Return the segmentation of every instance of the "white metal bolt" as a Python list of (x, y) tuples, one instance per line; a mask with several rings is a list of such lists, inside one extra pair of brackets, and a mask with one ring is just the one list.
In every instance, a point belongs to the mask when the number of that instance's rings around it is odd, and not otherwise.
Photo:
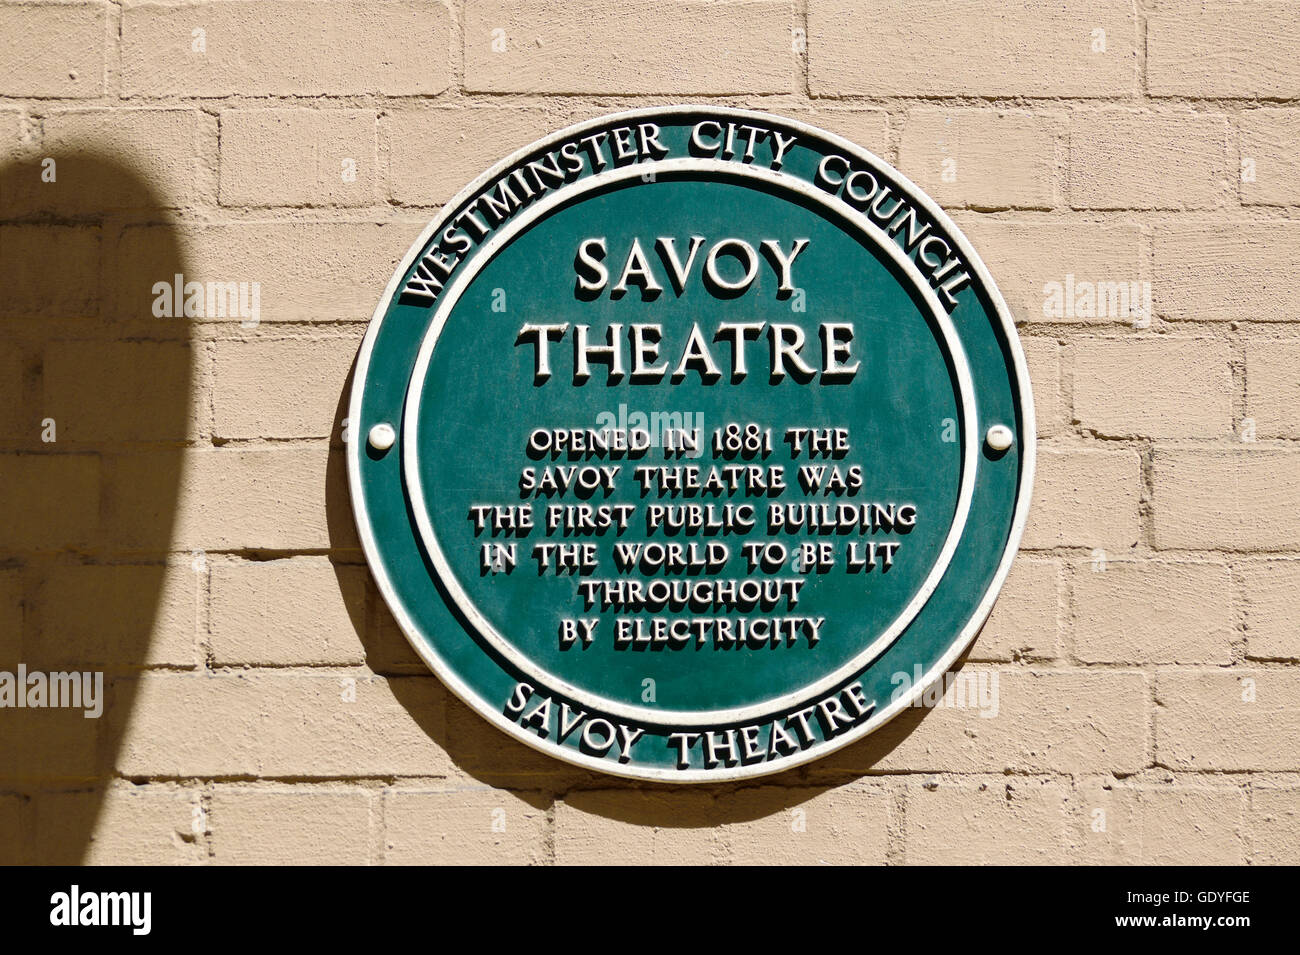
[(997, 451), (1004, 451), (1010, 448), (1014, 442), (1014, 435), (1010, 428), (1001, 424), (990, 426), (986, 434), (986, 441), (990, 449)]
[(385, 422), (374, 425), (369, 432), (368, 439), (370, 446), (379, 451), (386, 451), (392, 447), (396, 440), (396, 434), (394, 428), (389, 424)]

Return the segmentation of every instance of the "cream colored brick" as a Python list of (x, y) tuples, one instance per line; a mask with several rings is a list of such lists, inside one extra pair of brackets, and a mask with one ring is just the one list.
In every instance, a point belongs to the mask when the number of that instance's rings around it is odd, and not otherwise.
[(201, 581), (189, 562), (167, 565), (55, 565), (37, 585), (33, 598), (34, 625), (28, 643), (28, 665), (56, 669), (156, 666), (192, 668), (196, 665), (197, 633)]
[(889, 118), (886, 111), (879, 109), (824, 106), (820, 106), (814, 110), (795, 107), (775, 109), (778, 113), (841, 136), (883, 158), (890, 161)]
[(1156, 756), (1159, 764), (1176, 770), (1259, 771), (1294, 771), (1300, 768), (1300, 673), (1283, 670), (1232, 669), (1161, 671), (1156, 678)]
[(219, 438), (248, 438), (331, 437), (335, 432), (335, 421), (346, 398), (346, 382), (360, 343), (359, 335), (344, 338), (236, 341), (223, 341), (215, 343), (213, 388), (214, 432)]
[(11, 670), (24, 659), (24, 624), (25, 604), (23, 575), (19, 569), (0, 569), (0, 667)]
[(63, 793), (42, 793), (34, 800), (36, 821), (34, 835), (37, 854), (42, 863), (101, 865), (192, 865), (206, 863), (207, 853), (194, 830), (195, 810), (200, 801), (197, 792), (160, 785), (116, 784), (104, 790)]
[(0, 88), (6, 96), (31, 97), (92, 97), (104, 93), (106, 53), (108, 39), (108, 4), (99, 2), (43, 4), (9, 3), (0, 6)]
[(1300, 153), (1295, 145), (1300, 141), (1300, 110), (1285, 108), (1263, 108), (1245, 111), (1239, 115), (1239, 156), (1242, 164), (1238, 171), (1241, 202), (1245, 205), (1300, 205)]
[(43, 414), (56, 420), (58, 445), (109, 445), (119, 442), (176, 443), (198, 433), (191, 406), (198, 373), (189, 343), (168, 343), (105, 341), (55, 341), (47, 344), (43, 369)]
[(1300, 41), (1300, 10), (1288, 2), (1211, 2), (1203, 4), (1184, 4), (1173, 10), (1156, 12), (1148, 18), (1146, 35), (1147, 87), (1153, 96), (1238, 97), (1293, 97), (1300, 94), (1300, 66), (1294, 53)]
[[(562, 792), (575, 785), (592, 786), (609, 777), (587, 770), (583, 770), (528, 745), (507, 734), (453, 695), (448, 695), (446, 701), (447, 749), (461, 774), (477, 782), (502, 788)], [(427, 674), (428, 668), (421, 663), (421, 667)]]
[(126, 547), (146, 547), (156, 543), (156, 531), (165, 515), (158, 513), (180, 494), (175, 510), (172, 545), (184, 549), (311, 549), (341, 545), (331, 537), (339, 525), (330, 523), (327, 511), (328, 483), (336, 484), (335, 494), (346, 493), (337, 476), (330, 478), (326, 468), (342, 468), (341, 459), (328, 464), (329, 448), (325, 447), (244, 450), (233, 447), (190, 451), (181, 456), (171, 452), (144, 452), (117, 456), (112, 466), (110, 520), (112, 538)]
[(428, 667), (416, 653), (396, 622), (372, 580), (367, 585), (367, 604), (370, 614), (365, 637), (367, 665), (378, 674), (423, 674), (428, 672)]
[(218, 665), (356, 665), (365, 661), (365, 651), (360, 635), (365, 620), (365, 581), (361, 567), (336, 565), (324, 557), (302, 557), (285, 560), (213, 564), (211, 575), (210, 630), (213, 661)]
[(208, 822), (214, 863), (229, 865), (365, 865), (370, 859), (373, 796), (369, 790), (353, 787), (334, 789), (310, 786), (278, 787), (252, 787), (220, 785), (213, 791)]
[(99, 502), (100, 460), (93, 454), (0, 454), (0, 486), (6, 490), (0, 497), (0, 524), (5, 530), (0, 549), (15, 550), (57, 551), (94, 541), (99, 529)]
[(501, 789), (471, 788), (434, 790), (398, 788), (384, 791), (385, 846), (384, 859), (385, 864), (418, 865), (527, 865), (547, 862), (547, 799), (532, 793), (523, 797)]
[(29, 859), (30, 851), (28, 846), (30, 827), (27, 821), (27, 799), (20, 795), (5, 793), (0, 795), (0, 863), (7, 866), (32, 864)]
[(1100, 314), (1095, 310), (1066, 307), (1064, 296), (1067, 280), (1072, 287), (1082, 282), (1132, 283), (1140, 281), (1143, 258), (1139, 226), (1127, 223), (1099, 223), (1080, 221), (1016, 222), (958, 213), (956, 221), (987, 265), (1016, 320), (1033, 322), (1076, 323), (1131, 321), (1130, 316)]
[(1295, 479), (1300, 470), (1300, 451), (1248, 447), (1239, 451), (1157, 450), (1153, 459), (1154, 481), (1153, 509), (1155, 546), (1162, 548), (1221, 548), (1231, 550), (1295, 550), (1300, 542), (1300, 483)]
[[(6, 291), (0, 298), (0, 315), (9, 318), (54, 318), (87, 319), (100, 314), (100, 298), (104, 292), (100, 277), (101, 229), (90, 226), (17, 225), (0, 227), (0, 265), (6, 277)], [(56, 282), (52, 281), (49, 265), (53, 261), (63, 263)]]
[(1300, 222), (1218, 223), (1206, 222), (1154, 227), (1154, 297), (1157, 314), (1175, 320), (1210, 321), (1294, 321), (1295, 315), (1286, 290), (1300, 285)]
[(1108, 436), (1139, 436), (1159, 438), (1221, 438), (1231, 435), (1233, 386), (1228, 342), (1221, 340), (1136, 336), (1116, 339), (1081, 339), (1072, 348), (1074, 418), (1086, 429)]
[(793, 6), (781, 0), (735, 0), (723, 4), (696, 0), (629, 0), (615, 5), (595, 0), (538, 0), (526, 5), (506, 0), (468, 0), (465, 11), (464, 50), (466, 88), (475, 92), (626, 94), (637, 93), (708, 94), (794, 92), (798, 62), (792, 40)]
[(366, 206), (376, 199), (376, 113), (372, 110), (348, 109), (234, 109), (221, 112), (220, 203), (227, 206)]
[[(382, 291), (405, 252), (424, 226), (420, 221), (390, 223), (254, 222), (211, 225), (190, 224), (174, 229), (156, 226), (125, 229), (114, 267), (132, 274), (150, 274), (154, 263), (175, 242), (179, 243), (185, 262), (185, 281), (259, 283), (260, 322), (301, 321), (368, 321)], [(160, 275), (158, 280), (170, 280), (172, 276)]]
[(1065, 128), (1063, 113), (1009, 112), (961, 108), (955, 109), (913, 108), (904, 123), (898, 168), (942, 205), (987, 208), (1051, 208), (1055, 203), (1056, 142)]
[(1075, 655), (1084, 663), (1229, 663), (1235, 631), (1231, 582), (1226, 564), (1191, 562), (1174, 563), (1120, 558), (1101, 563), (1095, 562), (1080, 567), (1074, 579)]
[(1253, 850), (1251, 861), (1255, 864), (1278, 865), (1300, 865), (1300, 790), (1275, 786), (1259, 786), (1252, 790), (1250, 814)]
[[(928, 0), (905, 4), (889, 0), (810, 0), (808, 11), (809, 85), (815, 96), (1061, 96), (1084, 97), (1131, 94), (1136, 88), (1138, 31), (1133, 4), (1119, 0), (1053, 2), (1036, 0), (993, 8), (980, 0)], [(1092, 52), (1095, 30), (1105, 30), (1106, 52)]]
[(917, 782), (908, 785), (904, 821), (904, 848), (906, 863), (928, 865), (1005, 865), (1060, 864), (1068, 861), (1069, 837), (1068, 790), (1058, 782), (1028, 778), (943, 781), (932, 787)]
[(1247, 657), (1254, 659), (1300, 660), (1300, 561), (1290, 560), (1248, 562), (1233, 569), (1234, 576), (1240, 583), (1245, 616)]
[[(109, 720), (105, 717), (111, 710), (117, 693), (106, 679), (97, 698), (93, 702), (83, 698), (81, 707), (6, 708), (0, 721), (0, 750), (4, 755), (2, 775), (6, 782), (31, 779), (43, 782), (84, 782), (102, 777), (105, 769), (100, 749), (101, 734)], [(97, 707), (102, 705), (103, 711), (99, 719), (92, 715)], [(92, 676), (91, 693), (96, 691)]]
[(1228, 127), (1224, 116), (1192, 112), (1160, 113), (1110, 108), (1089, 112), (1076, 112), (1071, 116), (1068, 176), (1070, 203), (1075, 208), (1112, 209), (1203, 209), (1222, 205), (1232, 175), (1228, 168)]
[(380, 125), (389, 155), (390, 194), (395, 201), (406, 205), (429, 206), (444, 203), (479, 176), (484, 170), (516, 149), (526, 146), (562, 125), (543, 108), (466, 105), (422, 110), (408, 109), (396, 110), (381, 119)]
[(34, 378), (36, 362), (29, 350), (17, 342), (4, 342), (0, 350), (0, 438), (16, 440), (31, 439), (39, 436), (41, 429), (41, 410), (37, 407), (32, 395), (33, 389), (30, 380)]
[(331, 673), (274, 672), (225, 673), (207, 676), (152, 673), (139, 677), (130, 732), (117, 756), (119, 769), (126, 776), (246, 776), (319, 778), (410, 775), (437, 776), (449, 771), (448, 759), (437, 741), (443, 737), (443, 691), (433, 678), (411, 678), (389, 681), (357, 671), (342, 670)]
[(1024, 351), (1030, 375), (1037, 433), (1042, 436), (1058, 433), (1064, 429), (1064, 409), (1061, 393), (1061, 350), (1056, 340), (1039, 337), (1022, 336), (1020, 340)]
[(1137, 453), (1130, 450), (1039, 446), (1033, 500), (1023, 546), (1032, 550), (1057, 546), (1101, 547), (1116, 550), (1133, 546), (1139, 538), (1139, 519), (1140, 467)]
[[(446, 90), (450, 82), (451, 17), (445, 4), (436, 0), (394, 0), (380, 4), (358, 4), (342, 0), (299, 2), (295, 0), (233, 0), (165, 5), (131, 0), (124, 5), (122, 20), (122, 83), (125, 96), (333, 95), (380, 93), (394, 96), (433, 95)], [(205, 52), (195, 52), (193, 30), (204, 30)]]
[(726, 860), (725, 836), (719, 827), (722, 817), (711, 794), (695, 790), (664, 792), (656, 790), (598, 790), (571, 792), (555, 805), (555, 862), (561, 865), (622, 865), (635, 866), (712, 864)]
[(178, 208), (192, 205), (201, 195), (199, 178), (203, 167), (200, 112), (193, 109), (115, 108), (56, 111), (44, 118), (41, 155), (56, 158), (57, 180), (48, 183), (34, 175), (28, 178), (22, 198), (17, 202), (37, 208), (80, 213), (130, 209)]
[(969, 653), (970, 660), (1006, 662), (1025, 659), (1052, 659), (1059, 654), (1059, 640), (1061, 601), (1060, 565), (1055, 561), (1021, 555), (1015, 561), (989, 618)]
[(776, 785), (745, 789), (719, 797), (719, 806), (725, 818), (737, 820), (723, 823), (723, 835), (727, 848), (727, 860), (730, 864), (763, 866), (782, 865), (848, 865), (885, 864), (889, 847), (892, 796), (883, 788), (858, 783), (826, 790)]
[(1300, 340), (1268, 340), (1255, 338), (1247, 341), (1245, 347), (1247, 416), (1254, 423), (1257, 438), (1300, 438)]
[(1154, 865), (1241, 865), (1245, 863), (1245, 792), (1234, 786), (1097, 784), (1091, 781), (1080, 786), (1075, 813), (1080, 860), (1091, 864)]
[(911, 708), (865, 739), (813, 764), (814, 771), (933, 772), (1050, 772), (1075, 773), (1108, 771), (1130, 773), (1149, 765), (1149, 687), (1146, 675), (1133, 671), (1072, 669), (1058, 670), (994, 669), (969, 665), (962, 667), (967, 706), (956, 706), (956, 686), (948, 693), (943, 706)]
[[(0, 109), (0, 162), (7, 164), (22, 153), (23, 119), (23, 112), (18, 109)], [(6, 192), (0, 191), (0, 202), (8, 203)]]

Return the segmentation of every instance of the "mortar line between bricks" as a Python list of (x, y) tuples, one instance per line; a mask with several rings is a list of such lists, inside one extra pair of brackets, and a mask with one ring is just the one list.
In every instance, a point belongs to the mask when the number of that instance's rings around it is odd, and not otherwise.
[[(1233, 635), (1230, 646), (1234, 665), (1246, 667), (1255, 665), (1255, 659), (1249, 655), (1249, 647), (1246, 609), (1243, 601), (1238, 598), (1241, 569), (1240, 561), (1229, 559), (1227, 565), (1229, 575), (1230, 591), (1228, 597), (1232, 612)], [(1280, 662), (1285, 662), (1285, 657), (1274, 657)], [(1300, 651), (1295, 655), (1300, 659)]]
[[(441, 204), (391, 203), (377, 199), (369, 205), (191, 205), (167, 209), (164, 214), (129, 208), (113, 211), (122, 229), (170, 227), (181, 231), (267, 225), (408, 227), (415, 231), (443, 208)], [(1270, 224), (1284, 226), (1300, 224), (1300, 203), (1287, 204), (1262, 202), (1239, 206), (1208, 206), (1188, 208), (1130, 206), (1046, 207), (998, 205), (974, 206), (949, 203), (941, 207), (962, 222), (1012, 223), (1017, 224), (1132, 225), (1163, 229), (1233, 227)], [(105, 215), (74, 215), (50, 208), (1, 218), (0, 226), (78, 226), (103, 225)], [(192, 324), (231, 324), (230, 320), (189, 319)], [(1103, 323), (1058, 321), (1054, 324), (1084, 326)], [(1259, 320), (1264, 324), (1286, 320)], [(340, 320), (315, 320), (326, 324)], [(367, 321), (363, 314), (355, 321)]]
[[(980, 206), (948, 203), (941, 208), (958, 219), (958, 226), (972, 222), (1019, 224), (1142, 226), (1164, 230), (1239, 227), (1259, 225), (1294, 226), (1300, 223), (1300, 204), (1254, 204), (1239, 206), (1207, 206), (1187, 209), (1128, 206), (1051, 207), (1039, 206)], [(246, 226), (346, 226), (407, 227), (413, 230), (441, 211), (440, 204), (407, 204), (377, 200), (369, 205), (226, 205), (201, 208), (195, 206), (172, 208), (165, 219), (130, 208), (121, 210), (121, 226), (125, 229), (170, 227), (183, 232)], [(19, 227), (53, 226), (82, 227), (103, 225), (103, 216), (71, 216), (51, 209), (0, 219), (0, 225)], [(1108, 324), (1107, 320), (1054, 321), (1058, 325)], [(231, 320), (192, 318), (190, 324), (233, 324)], [(330, 324), (341, 319), (295, 319)], [(1256, 320), (1265, 324), (1298, 319)], [(1122, 320), (1112, 320), (1110, 324), (1128, 324)], [(265, 319), (262, 324), (279, 324)], [(366, 321), (364, 315), (353, 321)]]
[(211, 567), (205, 562), (202, 573), (195, 575), (200, 578), (196, 590), (196, 614), (194, 640), (194, 658), (198, 669), (209, 670), (212, 661), (211, 618)]
[(212, 836), (211, 817), (214, 787), (211, 783), (204, 783), (196, 793), (196, 797), (203, 828), (201, 832), (195, 834), (209, 863), (215, 858), (215, 845)]
[(551, 794), (549, 801), (544, 814), (543, 839), (543, 854), (547, 865), (556, 865), (558, 858), (558, 804), (563, 798), (563, 794)]
[(386, 861), (386, 853), (388, 829), (387, 818), (388, 801), (387, 794), (388, 788), (385, 784), (370, 794), (368, 805), (368, 822), (370, 827), (367, 849), (368, 865), (383, 866)]
[(1147, 704), (1146, 710), (1148, 717), (1144, 742), (1148, 767), (1153, 768), (1158, 767), (1158, 742), (1159, 738), (1158, 723), (1160, 706), (1158, 694), (1159, 668), (1151, 668), (1146, 682)]
[(1138, 82), (1138, 98), (1144, 102), (1149, 102), (1151, 98), (1149, 88), (1148, 67), (1149, 45), (1149, 32), (1148, 11), (1139, 4), (1135, 4), (1138, 60), (1137, 64)]
[[(109, 777), (79, 778), (34, 777), (8, 780), (0, 793), (20, 792), (37, 785), (76, 791), (116, 783), (138, 786), (181, 787), (180, 791), (202, 792), (211, 786), (228, 785), (249, 789), (297, 786), (324, 792), (353, 788), (379, 794), (386, 791), (435, 792), (441, 794), (496, 792), (539, 793), (560, 801), (569, 795), (610, 790), (665, 793), (664, 787), (645, 786), (633, 780), (612, 777), (554, 786), (564, 778), (562, 770), (553, 776), (540, 775), (531, 779), (465, 785), (452, 776), (354, 774), (333, 776), (186, 774), (115, 774)], [(1219, 782), (1228, 789), (1263, 783), (1280, 786), (1300, 785), (1300, 770), (1216, 769), (1191, 770), (1148, 765), (1133, 772), (1120, 772), (1101, 766), (1087, 770), (1026, 768), (1009, 770), (991, 768), (966, 770), (901, 769), (853, 771), (827, 770), (786, 780), (780, 774), (758, 780), (754, 786), (734, 787), (726, 783), (706, 784), (688, 790), (716, 795), (731, 795), (777, 787), (796, 789), (828, 789), (860, 782), (869, 788), (886, 789), (892, 781), (908, 782), (920, 779), (999, 782), (1010, 778), (1063, 782), (1113, 779), (1134, 786)]]
[(794, 11), (795, 21), (803, 32), (803, 44), (798, 56), (799, 76), (801, 82), (798, 94), (801, 99), (808, 101), (812, 99), (811, 80), (811, 50), (809, 12), (810, 0), (795, 0)]
[(435, 94), (389, 94), (370, 92), (183, 94), (145, 94), (80, 96), (0, 94), (0, 108), (27, 106), (44, 112), (194, 108), (235, 109), (301, 108), (306, 109), (435, 109), (448, 106), (472, 107), (476, 105), (533, 108), (562, 104), (571, 109), (615, 110), (630, 102), (642, 106), (697, 101), (721, 106), (754, 103), (810, 109), (829, 108), (896, 110), (916, 105), (938, 108), (1035, 112), (1095, 110), (1121, 110), (1136, 113), (1240, 113), (1260, 108), (1287, 107), (1300, 103), (1300, 95), (1272, 95), (1100, 94), (1095, 96), (931, 93), (810, 95), (792, 91), (710, 92), (629, 91), (600, 93), (551, 90), (515, 91), (459, 90), (450, 88)]
[(1078, 615), (1076, 585), (1076, 578), (1081, 561), (1066, 561), (1061, 562), (1060, 566), (1065, 584), (1066, 598), (1066, 618), (1064, 626), (1060, 629), (1063, 646), (1063, 659), (1066, 664), (1072, 666), (1084, 666), (1077, 656), (1077, 625)]
[(105, 46), (103, 83), (106, 99), (116, 102), (122, 100), (122, 55), (123, 13), (121, 0), (113, 0), (107, 6), (106, 28), (110, 35), (109, 41)]
[(1157, 542), (1155, 505), (1156, 484), (1154, 466), (1155, 442), (1148, 439), (1138, 446), (1139, 460), (1139, 479), (1140, 483), (1138, 501), (1140, 529), (1140, 540), (1154, 550)]
[(449, 38), (451, 75), (449, 79), (449, 92), (463, 96), (465, 88), (465, 48), (467, 44), (466, 31), (467, 16), (466, 0), (449, 0), (450, 24)]

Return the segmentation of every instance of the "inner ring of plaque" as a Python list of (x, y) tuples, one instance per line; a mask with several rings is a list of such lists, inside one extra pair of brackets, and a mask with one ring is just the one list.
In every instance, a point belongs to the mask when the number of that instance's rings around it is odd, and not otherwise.
[[(879, 227), (840, 201), (781, 173), (714, 160), (679, 159), (654, 163), (650, 179), (639, 165), (612, 170), (569, 185), (522, 211), (474, 254), (440, 296), (408, 386), (403, 419), (403, 475), (421, 542), (442, 587), (474, 634), (541, 687), (608, 714), (656, 724), (718, 725), (782, 711), (831, 690), (886, 650), (920, 611), (943, 577), (963, 532), (974, 489), (979, 430), (970, 370), (951, 320), (915, 266)], [(574, 503), (572, 496), (522, 498), (520, 469), (647, 464), (717, 465), (707, 450), (697, 460), (537, 460), (525, 454), (525, 438), (535, 428), (582, 428), (656, 412), (700, 423), (704, 436), (731, 423), (771, 428), (776, 451), (766, 463), (783, 463), (798, 494), (782, 503), (839, 505), (843, 500), (806, 494), (792, 478), (800, 464), (847, 466), (851, 461), (792, 459), (780, 438), (791, 427), (845, 427), (868, 480), (864, 500), (896, 518), (902, 505), (913, 505), (916, 526), (884, 533), (897, 544), (894, 570), (811, 575), (790, 567), (762, 579), (806, 578), (795, 603), (754, 609), (747, 618), (825, 620), (814, 644), (808, 623), (793, 643), (728, 649), (704, 642), (673, 650), (614, 645), (611, 616), (583, 601), (580, 575), (541, 574), (529, 556), (534, 542), (597, 542), (602, 553), (595, 578), (623, 577), (610, 563), (613, 544), (627, 537), (548, 537), (542, 524), (517, 541), (522, 557), (509, 573), (478, 572), (487, 532), (476, 534), (466, 512), (471, 505)], [(571, 341), (551, 343), (552, 378), (533, 387), (534, 405), (501, 403), (500, 375), (535, 376), (534, 349), (515, 347), (517, 361), (506, 367), (486, 365), (475, 356), (499, 353), (500, 339), (528, 323), (589, 323), (592, 344), (606, 344), (606, 323), (656, 322), (664, 328), (663, 358), (673, 365), (672, 320), (710, 326), (699, 305), (731, 309), (727, 321), (853, 322), (863, 336), (862, 369), (850, 384), (817, 386), (768, 380), (761, 361), (744, 382), (703, 385), (693, 370), (679, 386), (610, 385), (601, 364), (580, 384), (569, 380)], [(675, 235), (682, 250), (690, 237), (759, 236), (810, 236), (805, 256), (825, 255), (830, 268), (805, 294), (803, 313), (758, 284), (766, 299), (722, 301), (698, 284), (649, 299), (634, 289), (618, 300), (575, 297), (575, 250), (582, 235), (605, 238), (612, 285), (630, 236)], [(732, 544), (730, 560), (712, 576), (749, 577), (739, 551), (743, 540), (769, 540), (762, 517), (750, 535), (712, 538)], [(601, 617), (593, 642), (561, 646), (556, 636), (563, 618)], [(550, 240), (548, 262), (511, 253), (515, 239), (537, 228)], [(941, 441), (952, 467), (921, 467), (931, 456), (907, 451)], [(620, 470), (621, 487), (638, 509), (657, 502)], [(844, 532), (787, 534), (793, 550), (804, 540), (848, 544)], [(800, 681), (799, 689), (773, 698), (763, 692), (780, 675)], [(890, 390), (891, 382), (929, 381), (922, 394)], [(702, 694), (721, 683), (732, 696), (710, 706)], [(459, 409), (424, 421), (422, 407)], [(663, 214), (673, 190), (677, 195), (677, 220)], [(647, 685), (654, 687), (655, 706), (640, 705)], [(759, 514), (778, 498), (752, 500)]]

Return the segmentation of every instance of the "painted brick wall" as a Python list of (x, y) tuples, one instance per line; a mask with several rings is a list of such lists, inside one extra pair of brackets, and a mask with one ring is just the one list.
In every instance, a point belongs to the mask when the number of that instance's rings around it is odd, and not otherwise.
[[(0, 853), (6, 860), (188, 863), (713, 861), (1294, 863), (1300, 860), (1300, 323), (1300, 4), (1281, 2), (894, 0), (230, 0), (178, 3), (0, 3), (0, 668), (99, 669), (108, 675), (102, 719), (67, 710), (0, 710)], [(998, 676), (997, 712), (945, 707), (908, 713), (860, 744), (788, 774), (747, 783), (673, 791), (583, 773), (511, 742), (450, 696), (409, 651), (370, 582), (351, 522), (342, 464), (347, 376), (367, 320), (393, 266), (438, 206), (487, 165), (552, 128), (619, 108), (688, 100), (771, 109), (844, 134), (892, 162), (948, 207), (986, 260), (1018, 319), (1032, 374), (1042, 438), (1035, 507), (1022, 556), (962, 672)], [(154, 316), (155, 286), (176, 276), (257, 286), (257, 314)], [(1134, 283), (1132, 301), (1096, 309), (1078, 294), (1095, 283)]]

